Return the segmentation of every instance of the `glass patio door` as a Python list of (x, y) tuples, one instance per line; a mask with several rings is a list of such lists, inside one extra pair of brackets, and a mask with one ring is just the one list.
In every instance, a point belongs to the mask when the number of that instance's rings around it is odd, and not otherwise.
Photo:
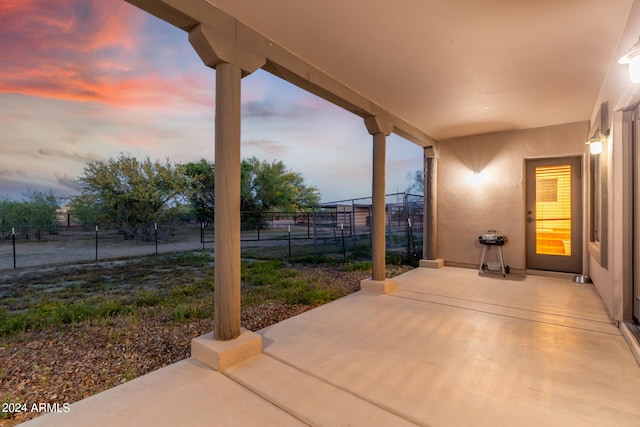
[(566, 158), (537, 159), (526, 161), (526, 199), (525, 206), (527, 261), (527, 268), (532, 269), (576, 273), (582, 273), (582, 225), (581, 162), (580, 157), (568, 157)]

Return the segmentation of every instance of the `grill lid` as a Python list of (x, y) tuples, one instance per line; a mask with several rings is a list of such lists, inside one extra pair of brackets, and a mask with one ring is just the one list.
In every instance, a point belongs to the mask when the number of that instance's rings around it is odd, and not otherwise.
[(488, 230), (488, 232), (479, 236), (478, 239), (482, 244), (502, 244), (508, 240), (506, 236), (498, 233), (494, 230)]

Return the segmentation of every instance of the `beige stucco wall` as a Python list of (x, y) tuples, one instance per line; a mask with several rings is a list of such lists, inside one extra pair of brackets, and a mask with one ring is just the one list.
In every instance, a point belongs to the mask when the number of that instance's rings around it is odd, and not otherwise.
[[(476, 238), (490, 228), (508, 236), (509, 241), (504, 247), (506, 262), (512, 269), (525, 269), (524, 161), (528, 158), (554, 157), (584, 155), (589, 125), (587, 121), (555, 126), (472, 136), (441, 141), (438, 168), (438, 254), (448, 265), (478, 266), (482, 248)], [(481, 171), (480, 175), (474, 175), (473, 171)]]
[(622, 169), (614, 165), (620, 161), (622, 151), (620, 141), (622, 137), (622, 113), (617, 111), (614, 115), (617, 124), (611, 127), (611, 134), (608, 139), (607, 145), (609, 164), (607, 177), (608, 185), (608, 200), (607, 211), (608, 233), (607, 267), (602, 267), (591, 252), (588, 256), (588, 271), (600, 295), (612, 318), (620, 320), (621, 316), (622, 299), (620, 294), (617, 301), (614, 295), (620, 293), (621, 280), (617, 286), (615, 278), (622, 273), (621, 257), (619, 253), (622, 249), (621, 219), (622, 211), (618, 205), (621, 204), (620, 196), (622, 173)]
[(611, 132), (609, 139), (609, 153), (610, 165), (608, 173), (608, 184), (609, 204), (608, 209), (609, 243), (607, 260), (609, 265), (604, 269), (592, 255), (588, 256), (588, 271), (611, 316), (616, 321), (631, 319), (630, 302), (630, 281), (625, 276), (623, 237), (632, 231), (624, 227), (623, 220), (622, 192), (623, 178), (623, 159), (622, 143), (624, 136), (623, 111), (631, 109), (640, 102), (640, 85), (629, 83), (627, 66), (620, 65), (616, 62), (640, 37), (640, 2), (634, 1), (624, 30), (616, 51), (613, 55), (606, 78), (603, 83), (599, 97), (593, 108), (592, 120), (597, 121), (599, 109), (602, 102), (609, 102), (609, 125)]

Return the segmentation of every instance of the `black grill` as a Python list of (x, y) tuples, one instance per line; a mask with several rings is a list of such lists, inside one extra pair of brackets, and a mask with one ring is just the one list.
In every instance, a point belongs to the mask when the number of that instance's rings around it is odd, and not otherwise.
[(489, 247), (494, 246), (496, 247), (497, 254), (500, 267), (500, 271), (505, 278), (507, 273), (508, 274), (510, 270), (509, 266), (505, 265), (504, 255), (502, 249), (502, 247), (508, 240), (506, 236), (496, 233), (496, 230), (488, 230), (488, 232), (479, 236), (478, 241), (483, 245), (483, 249), (480, 262), (479, 275), (488, 270), (487, 258), (487, 254)]
[(486, 245), (496, 245), (500, 246), (504, 245), (508, 241), (507, 237), (503, 235), (495, 233), (488, 233), (479, 236), (478, 239), (481, 244)]

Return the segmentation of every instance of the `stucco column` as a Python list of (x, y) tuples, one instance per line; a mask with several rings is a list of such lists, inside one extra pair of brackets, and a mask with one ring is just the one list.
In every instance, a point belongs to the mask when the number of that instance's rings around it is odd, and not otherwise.
[(241, 164), (240, 141), (240, 112), (241, 68), (228, 63), (222, 63), (216, 66), (215, 170), (215, 224), (214, 321), (214, 337), (219, 340), (229, 340), (240, 336), (240, 168)]
[[(216, 70), (215, 172), (215, 196), (216, 202), (214, 218), (215, 223), (214, 326), (213, 336), (216, 342), (237, 341), (228, 345), (213, 345), (207, 342), (209, 335), (198, 338), (192, 344), (192, 355), (217, 369), (226, 366), (260, 348), (260, 336), (240, 329), (240, 92), (242, 77), (250, 74), (265, 64), (267, 58), (259, 52), (258, 45), (254, 39), (242, 37), (235, 29), (233, 22), (225, 21), (212, 26), (200, 24), (193, 26), (189, 31), (189, 41), (204, 64)], [(247, 341), (251, 341), (252, 351), (247, 351)]]
[(444, 266), (444, 261), (438, 258), (437, 237), (437, 167), (438, 163), (437, 152), (437, 145), (424, 148), (424, 201), (423, 212), (424, 216), (423, 239), (423, 258), (420, 262), (420, 267), (441, 268)]
[(385, 195), (386, 183), (385, 169), (386, 157), (386, 135), (383, 133), (375, 133), (373, 136), (373, 170), (372, 193), (372, 279), (380, 281), (385, 279), (386, 261), (386, 244), (385, 223), (386, 199)]
[(216, 70), (215, 162), (215, 228), (214, 305), (214, 331), (192, 340), (191, 357), (220, 371), (262, 351), (262, 335), (241, 329), (240, 316), (241, 298), (240, 226), (241, 122), (241, 78), (252, 73), (266, 63), (265, 57), (255, 53), (252, 41), (241, 39), (232, 27), (225, 31), (218, 25), (213, 28), (205, 25), (195, 25), (189, 32), (189, 41), (205, 64)]
[(361, 282), (361, 287), (366, 290), (385, 293), (395, 288), (395, 282), (386, 279), (386, 260), (385, 216), (386, 206), (385, 194), (386, 186), (385, 170), (386, 162), (386, 138), (394, 128), (392, 124), (378, 117), (372, 116), (365, 119), (365, 123), (368, 131), (373, 137), (373, 170), (372, 193), (372, 216), (371, 220), (372, 232), (372, 275), (371, 280)]

